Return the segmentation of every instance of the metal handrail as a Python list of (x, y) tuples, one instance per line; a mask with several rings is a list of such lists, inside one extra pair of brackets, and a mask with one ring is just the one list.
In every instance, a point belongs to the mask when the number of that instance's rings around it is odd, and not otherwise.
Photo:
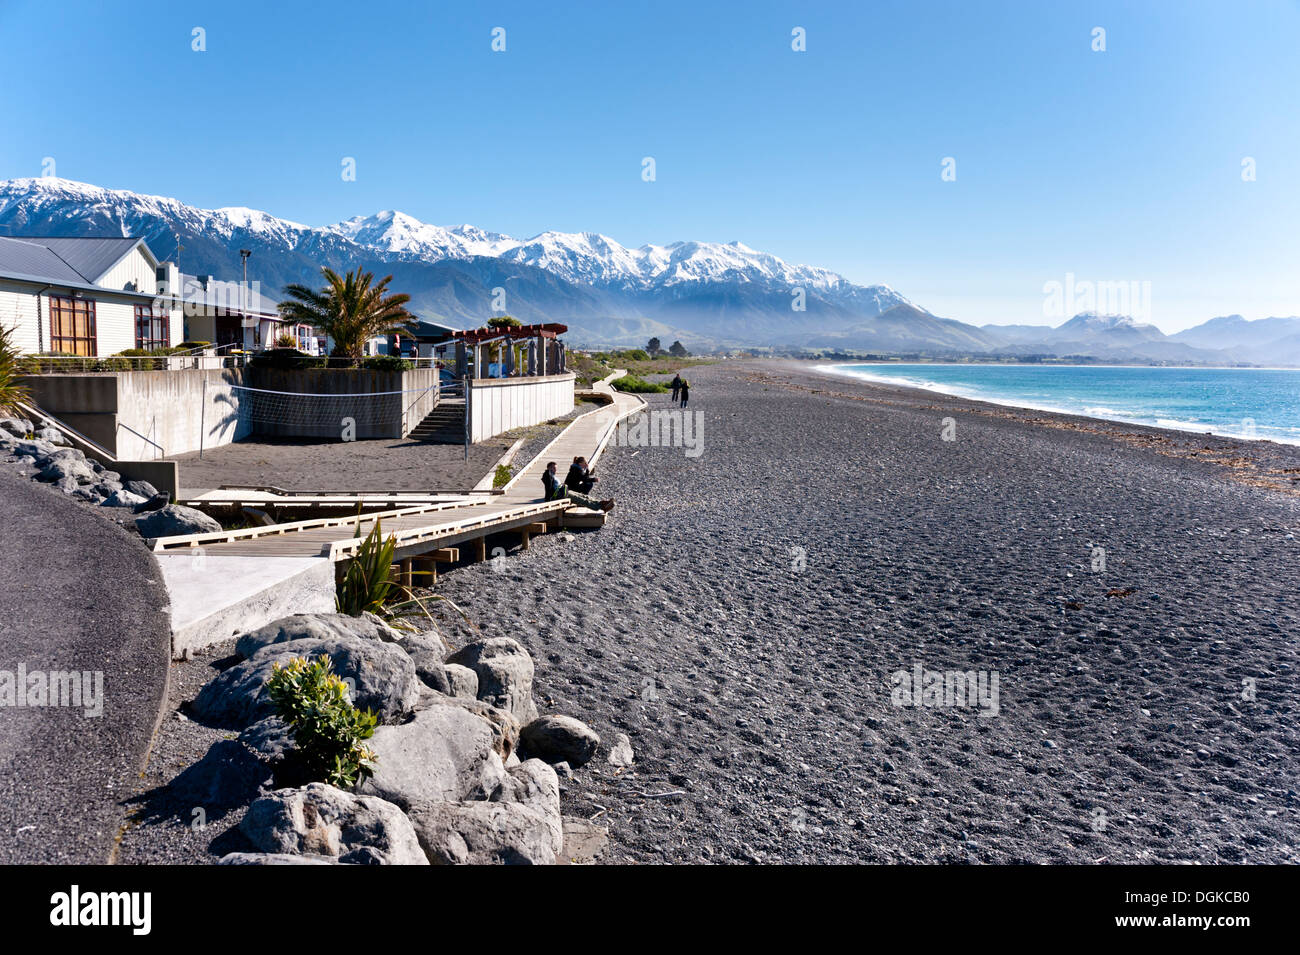
[(165, 457), (165, 450), (163, 447), (141, 433), (119, 421), (116, 427), (126, 430), (148, 444), (157, 449), (159, 453), (157, 457)]

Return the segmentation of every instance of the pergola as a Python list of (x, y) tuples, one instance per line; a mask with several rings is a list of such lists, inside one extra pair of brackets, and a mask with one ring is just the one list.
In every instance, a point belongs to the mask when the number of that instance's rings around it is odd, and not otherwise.
[(486, 347), (493, 344), (526, 342), (527, 346), (522, 367), (517, 369), (515, 347), (502, 348), (502, 370), (505, 377), (520, 375), (539, 376), (564, 373), (567, 364), (564, 345), (558, 337), (568, 331), (568, 327), (557, 322), (533, 325), (475, 329), (454, 333), (449, 340), (455, 343), (456, 377), (487, 378), (490, 350)]

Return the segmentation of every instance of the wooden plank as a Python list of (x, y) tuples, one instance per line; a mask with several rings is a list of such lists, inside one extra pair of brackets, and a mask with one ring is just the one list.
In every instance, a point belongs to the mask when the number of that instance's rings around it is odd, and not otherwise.
[(443, 563), (452, 563), (459, 560), (459, 548), (451, 547), (446, 548), (441, 548), (428, 555), (433, 561)]

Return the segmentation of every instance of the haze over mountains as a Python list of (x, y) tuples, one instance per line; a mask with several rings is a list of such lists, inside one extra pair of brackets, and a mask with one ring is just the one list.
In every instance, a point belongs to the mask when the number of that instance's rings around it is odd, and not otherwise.
[(1124, 317), (1080, 314), (1057, 328), (1031, 325), (977, 326), (935, 316), (886, 285), (859, 286), (826, 269), (792, 264), (739, 243), (679, 242), (630, 248), (600, 234), (545, 232), (525, 240), (463, 224), (445, 229), (392, 210), (323, 227), (309, 227), (241, 206), (205, 211), (171, 199), (50, 178), (0, 181), (0, 235), (142, 235), (160, 257), (178, 259), (184, 272), (234, 280), (240, 277), (238, 249), (252, 249), (249, 274), (273, 298), (289, 282), (318, 283), (322, 264), (340, 271), (357, 267), (394, 276), (393, 288), (411, 293), (413, 310), (424, 318), (468, 328), (504, 311), (526, 322), (564, 322), (574, 345), (642, 345), (652, 336), (696, 348), (766, 345), (928, 355), (1089, 356), (1100, 360), (1220, 363), (1300, 364), (1300, 318), (1272, 318), (1249, 322), (1238, 316), (1218, 318), (1172, 336)]

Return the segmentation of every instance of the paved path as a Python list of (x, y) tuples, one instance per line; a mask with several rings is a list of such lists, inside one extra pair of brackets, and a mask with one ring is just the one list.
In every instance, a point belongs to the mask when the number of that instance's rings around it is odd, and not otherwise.
[[(0, 863), (106, 863), (125, 814), (120, 804), (144, 763), (166, 687), (169, 637), (166, 597), (155, 562), (139, 540), (85, 506), (0, 467), (0, 702)], [(88, 716), (82, 707), (13, 707), (11, 675), (23, 667), (29, 674), (59, 671), (102, 672), (102, 715)]]

